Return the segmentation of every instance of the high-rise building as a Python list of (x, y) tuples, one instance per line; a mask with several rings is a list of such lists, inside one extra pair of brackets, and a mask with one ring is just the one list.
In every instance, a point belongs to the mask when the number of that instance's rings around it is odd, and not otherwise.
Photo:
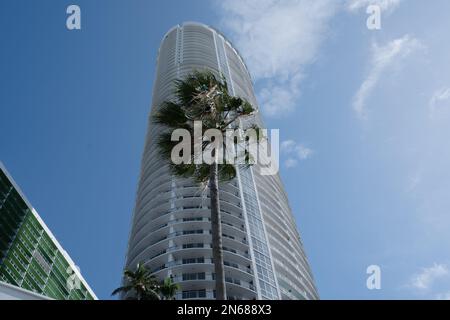
[(63, 300), (93, 300), (97, 298), (82, 276), (74, 263), (67, 253), (61, 246), (35, 210), (31, 205), (0, 161), (0, 299), (42, 299), (49, 298)]
[[(237, 178), (230, 182), (221, 184), (219, 196), (222, 219), (224, 259), (227, 297), (231, 299), (319, 299), (313, 278), (287, 197), (278, 174), (267, 176), (261, 175), (257, 167), (238, 171)], [(210, 212), (208, 194), (192, 181), (173, 177), (158, 153), (157, 140), (160, 128), (149, 122), (145, 146), (142, 159), (140, 176), (127, 253), (126, 268), (132, 269), (141, 261), (160, 279), (170, 276), (181, 286), (177, 299), (211, 299), (215, 297), (214, 267), (212, 263)], [(223, 35), (211, 27), (197, 23), (190, 22), (173, 27), (164, 37), (159, 50), (156, 79), (153, 90), (152, 115), (162, 102), (173, 98), (174, 80), (182, 78), (193, 71), (207, 69), (226, 78), (231, 94), (245, 98), (257, 108), (250, 75), (240, 54)]]

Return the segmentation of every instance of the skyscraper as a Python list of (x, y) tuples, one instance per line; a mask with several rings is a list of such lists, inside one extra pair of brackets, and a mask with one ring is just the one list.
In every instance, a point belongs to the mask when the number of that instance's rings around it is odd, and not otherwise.
[[(287, 197), (278, 174), (269, 176), (261, 175), (257, 167), (245, 170), (238, 170), (237, 178), (230, 182), (221, 184), (219, 196), (222, 219), (224, 259), (227, 295), (228, 299), (319, 299), (311, 272)], [(181, 286), (177, 299), (214, 299), (214, 268), (212, 261), (209, 202), (207, 192), (188, 179), (173, 178), (159, 155), (157, 147), (158, 127), (149, 123), (142, 161), (141, 170), (126, 259), (126, 268), (132, 269), (141, 261), (160, 279), (170, 276)], [(162, 102), (171, 99), (175, 80), (182, 78), (193, 71), (207, 69), (225, 77), (232, 95), (243, 97), (257, 108), (257, 103), (253, 90), (251, 78), (243, 60), (237, 51), (222, 34), (210, 27), (199, 23), (188, 22), (174, 27), (165, 35), (159, 49), (156, 78), (153, 90), (152, 115)]]
[(72, 260), (56, 239), (16, 184), (0, 161), (0, 299), (42, 299), (49, 298), (63, 300), (93, 300), (97, 298), (82, 276)]

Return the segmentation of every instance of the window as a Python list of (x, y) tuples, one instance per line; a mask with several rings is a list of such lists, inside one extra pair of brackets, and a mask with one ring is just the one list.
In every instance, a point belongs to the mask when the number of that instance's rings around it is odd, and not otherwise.
[(182, 294), (182, 298), (185, 299), (196, 298), (196, 291), (190, 290), (188, 291), (183, 291)]
[(194, 221), (201, 221), (204, 219), (201, 217), (197, 217), (195, 218), (183, 218), (183, 222)]
[(205, 274), (204, 272), (202, 273), (186, 273), (182, 275), (182, 277), (183, 281), (196, 280), (204, 280), (205, 278)]
[(202, 298), (206, 298), (206, 290), (204, 289), (200, 290), (191, 290), (183, 291), (182, 294), (182, 298), (185, 299)]
[(199, 298), (206, 298), (206, 290), (204, 289), (202, 290), (198, 290), (198, 294)]
[(184, 232), (183, 230), (183, 235), (194, 234), (202, 234), (203, 232), (203, 230), (185, 230)]
[(197, 258), (187, 258), (182, 260), (182, 264), (189, 264), (200, 263), (204, 263), (204, 257), (201, 257)]
[(203, 248), (204, 246), (204, 244), (202, 243), (192, 243), (188, 244), (183, 244), (183, 249), (194, 248)]

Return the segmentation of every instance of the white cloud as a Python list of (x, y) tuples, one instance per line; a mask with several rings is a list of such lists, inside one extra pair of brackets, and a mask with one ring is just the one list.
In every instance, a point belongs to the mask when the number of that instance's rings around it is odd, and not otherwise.
[(436, 263), (432, 266), (427, 268), (423, 268), (421, 272), (413, 276), (411, 280), (410, 286), (422, 290), (426, 290), (430, 289), (434, 282), (445, 277), (449, 275), (449, 271), (447, 266), (443, 264), (436, 264)]
[(407, 287), (414, 289), (414, 293), (419, 295), (423, 298), (425, 297), (429, 299), (444, 300), (450, 300), (450, 292), (448, 289), (450, 278), (450, 272), (449, 267), (445, 264), (440, 264), (434, 263), (432, 267), (424, 268), (420, 272), (414, 275), (411, 279)]
[(407, 184), (406, 192), (411, 192), (415, 190), (420, 184), (421, 183), (423, 178), (422, 175), (423, 175), (422, 171), (415, 171), (414, 174), (409, 177), (409, 180)]
[(270, 116), (276, 116), (294, 109), (300, 95), (300, 85), (305, 76), (305, 67), (315, 61), (320, 45), (327, 36), (328, 22), (335, 12), (338, 4), (335, 0), (252, 0), (248, 1), (236, 0), (227, 0), (220, 3), (222, 21), (236, 46), (243, 55), (248, 65), (254, 80), (264, 82), (258, 95), (265, 113)]
[(285, 162), (285, 166), (288, 168), (292, 168), (297, 166), (298, 162), (296, 159), (292, 158), (288, 158)]
[(286, 140), (281, 143), (281, 152), (289, 157), (285, 162), (285, 167), (290, 168), (295, 167), (299, 161), (308, 159), (312, 156), (313, 150), (309, 148), (302, 144), (297, 143), (293, 140)]
[(429, 114), (431, 118), (434, 118), (439, 111), (446, 107), (450, 107), (450, 87), (448, 88), (444, 88), (436, 91), (432, 96), (429, 103)]
[(313, 151), (309, 148), (303, 145), (304, 144), (299, 144), (293, 140), (287, 140), (282, 142), (281, 147), (281, 152), (290, 155), (294, 155), (300, 160), (305, 160), (309, 158), (312, 155)]
[(380, 6), (381, 10), (385, 11), (390, 12), (397, 8), (402, 0), (348, 0), (348, 5), (347, 3), (348, 10), (353, 11), (351, 12), (356, 12), (362, 9), (366, 9), (369, 5), (376, 5)]
[(449, 292), (441, 293), (437, 294), (436, 296), (436, 300), (450, 300), (450, 291), (447, 291)]
[(375, 43), (373, 45), (370, 66), (370, 70), (367, 77), (362, 84), (354, 97), (353, 104), (353, 108), (354, 110), (360, 118), (367, 118), (366, 101), (376, 87), (386, 70), (392, 66), (396, 65), (398, 63), (412, 52), (421, 47), (421, 45), (419, 41), (409, 35), (406, 35), (401, 38), (396, 39), (391, 41), (385, 45), (381, 46)]
[(280, 81), (275, 82), (277, 83), (266, 83), (264, 88), (260, 90), (258, 94), (259, 100), (264, 109), (265, 113), (269, 116), (278, 116), (292, 111), (295, 107), (297, 101), (300, 96), (300, 82), (303, 77), (301, 74), (297, 74), (287, 81), (286, 82)]
[(291, 153), (295, 148), (297, 144), (296, 143), (294, 140), (286, 140), (281, 143), (281, 151), (287, 153)]
[(307, 159), (312, 155), (313, 151), (310, 149), (302, 145), (299, 145), (296, 150), (299, 158), (302, 160), (306, 160)]

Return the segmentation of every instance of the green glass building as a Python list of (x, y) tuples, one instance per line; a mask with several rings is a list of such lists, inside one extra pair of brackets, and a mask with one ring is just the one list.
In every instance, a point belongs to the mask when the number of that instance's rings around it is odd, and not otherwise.
[(64, 300), (93, 300), (97, 298), (78, 270), (73, 262), (20, 190), (0, 161), (0, 281), (53, 299)]

